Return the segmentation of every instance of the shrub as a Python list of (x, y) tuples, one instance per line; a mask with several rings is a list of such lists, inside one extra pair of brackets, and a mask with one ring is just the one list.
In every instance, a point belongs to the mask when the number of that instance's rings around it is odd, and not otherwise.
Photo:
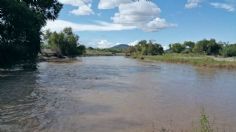
[(79, 36), (73, 33), (71, 28), (66, 28), (61, 32), (59, 33), (55, 32), (51, 33), (50, 31), (46, 31), (46, 33), (44, 35), (45, 41), (51, 49), (55, 52), (56, 52), (57, 56), (71, 56), (71, 57), (83, 54), (84, 52), (85, 54), (85, 49), (86, 49), (84, 45), (80, 45), (78, 44)]
[(225, 57), (231, 57), (236, 56), (236, 44), (231, 44), (233, 45), (225, 45), (221, 51), (221, 55)]
[(171, 52), (176, 53), (180, 53), (184, 51), (185, 50), (185, 46), (179, 43), (173, 43), (175, 44), (171, 44), (170, 47)]
[(140, 41), (137, 45), (133, 46), (131, 46), (127, 49), (126, 54), (127, 55), (133, 55), (137, 56), (142, 55), (140, 56), (145, 55), (162, 55), (164, 53), (164, 49), (163, 48), (160, 44), (154, 43), (151, 41), (147, 42), (146, 40), (144, 40)]
[(198, 41), (196, 45), (194, 46), (193, 51), (196, 53), (200, 54), (215, 55), (219, 55), (220, 50), (222, 49), (222, 45), (217, 43), (215, 39), (211, 39), (209, 40), (203, 39), (205, 40)]

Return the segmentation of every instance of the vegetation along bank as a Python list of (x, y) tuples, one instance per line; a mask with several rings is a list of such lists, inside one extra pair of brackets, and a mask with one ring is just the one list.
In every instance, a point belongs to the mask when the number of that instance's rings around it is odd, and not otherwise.
[(137, 45), (129, 47), (127, 51), (126, 52), (126, 56), (130, 56), (134, 58), (136, 58), (154, 61), (158, 61), (174, 63), (178, 63), (191, 64), (195, 66), (213, 67), (220, 68), (236, 68), (236, 58), (234, 58), (236, 55), (236, 44), (229, 44), (222, 42), (218, 42), (217, 43), (215, 39), (211, 39), (209, 40), (206, 39), (196, 42), (188, 41), (187, 41), (183, 43), (178, 43), (170, 44), (168, 49), (163, 51), (163, 47), (159, 44), (144, 40), (140, 41)]

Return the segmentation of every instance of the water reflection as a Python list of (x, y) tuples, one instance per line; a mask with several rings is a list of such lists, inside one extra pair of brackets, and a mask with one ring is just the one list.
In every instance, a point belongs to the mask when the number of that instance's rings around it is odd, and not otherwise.
[(79, 60), (72, 63), (40, 63), (38, 71), (26, 71), (4, 72), (0, 72), (0, 131), (14, 132), (29, 132), (33, 131), (52, 132), (71, 132), (75, 131), (88, 132), (138, 132), (159, 130), (163, 127), (172, 128), (176, 131), (187, 130), (191, 130), (192, 122), (198, 120), (202, 107), (205, 107), (206, 112), (212, 117), (216, 119), (216, 123), (220, 124), (219, 127), (223, 125), (230, 127), (233, 132), (236, 128), (234, 125), (236, 122), (236, 107), (235, 98), (236, 92), (235, 85), (236, 71), (195, 69), (194, 67), (187, 65), (183, 65), (159, 63), (148, 63), (122, 57), (84, 57)]
[[(8, 131), (16, 131), (16, 128), (21, 126), (25, 126), (26, 125), (22, 125), (25, 123), (29, 125), (30, 124), (29, 128), (30, 127), (37, 124), (35, 120), (30, 123), (26, 123), (25, 121), (33, 118), (32, 115), (32, 110), (34, 109), (34, 105), (37, 100), (38, 96), (36, 94), (37, 84), (36, 79), (37, 81), (37, 72), (35, 71), (9, 71), (7, 72), (1, 72), (0, 74), (5, 76), (0, 77), (0, 127), (1, 125), (0, 130), (2, 131), (6, 129), (11, 129)], [(22, 130), (23, 132), (23, 127)]]

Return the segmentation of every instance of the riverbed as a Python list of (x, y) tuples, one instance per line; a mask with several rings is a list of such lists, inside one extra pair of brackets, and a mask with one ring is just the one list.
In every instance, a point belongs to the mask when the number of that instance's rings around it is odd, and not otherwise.
[(190, 65), (153, 62), (145, 62), (120, 56), (112, 56), (110, 57), (82, 57), (70, 63), (40, 62), (37, 71), (12, 70), (8, 71), (0, 71), (0, 131), (9, 132), (159, 132), (160, 130), (191, 131), (198, 125), (201, 112), (204, 111), (209, 117), (210, 122), (220, 131), (236, 132), (236, 70), (219, 69), (215, 68), (194, 67)]

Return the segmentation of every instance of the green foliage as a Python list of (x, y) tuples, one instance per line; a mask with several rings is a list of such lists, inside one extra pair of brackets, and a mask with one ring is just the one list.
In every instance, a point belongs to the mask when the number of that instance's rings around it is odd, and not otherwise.
[(57, 55), (58, 57), (63, 56), (69, 56), (71, 57), (84, 54), (86, 49), (84, 45), (80, 45), (78, 44), (79, 36), (78, 36), (72, 32), (72, 28), (65, 28), (62, 32), (58, 33), (57, 32), (53, 32), (53, 33), (49, 31), (49, 30), (45, 32), (44, 37), (45, 42), (48, 44), (49, 48), (53, 50)]
[(79, 55), (82, 55), (86, 53), (86, 47), (84, 45), (80, 45), (77, 47), (77, 51)]
[(221, 52), (221, 56), (222, 55), (225, 57), (231, 57), (236, 56), (236, 44), (231, 44), (233, 45), (226, 45), (222, 48)]
[[(100, 49), (102, 48), (96, 48), (88, 47), (86, 51), (86, 55), (89, 56), (109, 56), (120, 55), (124, 55), (124, 54), (127, 50), (129, 48), (126, 48), (122, 46), (124, 44), (120, 45), (119, 45), (109, 48)], [(127, 47), (129, 47), (128, 44)]]
[(189, 41), (185, 41), (183, 44), (179, 43), (170, 44), (169, 47), (171, 48), (167, 51), (169, 51), (173, 53), (194, 53), (198, 54), (215, 55), (219, 55), (222, 48), (222, 44), (218, 43), (217, 43), (215, 39), (212, 39), (208, 40), (204, 39), (204, 40), (199, 41), (195, 44), (194, 42)]
[(174, 53), (180, 53), (184, 51), (185, 49), (185, 45), (183, 45), (179, 43), (175, 43), (175, 44), (168, 45), (170, 46), (170, 50)]
[(196, 66), (202, 67), (225, 68), (229, 69), (236, 68), (236, 61), (228, 61), (224, 59), (220, 60), (217, 60), (217, 58), (211, 57), (205, 55), (187, 54), (183, 54), (169, 53), (167, 54), (155, 56), (144, 56), (143, 58), (145, 59), (157, 61), (173, 63), (177, 63), (190, 64)]
[(202, 41), (198, 41), (195, 46), (193, 50), (195, 53), (205, 54), (207, 50), (207, 45), (208, 41), (206, 40), (200, 40)]
[(141, 40), (143, 41), (140, 41), (137, 45), (129, 47), (126, 53), (126, 55), (142, 55), (140, 56), (147, 55), (162, 55), (164, 52), (163, 48), (160, 44), (154, 43), (151, 41), (147, 42), (146, 40)]
[(197, 53), (209, 55), (219, 55), (220, 51), (222, 47), (222, 45), (217, 43), (215, 39), (211, 39), (209, 40), (203, 39), (205, 40), (198, 41), (193, 50), (196, 54)]
[(204, 111), (202, 111), (200, 119), (200, 132), (213, 132), (213, 128), (211, 128), (211, 125), (209, 121), (209, 117), (206, 115)]
[(195, 43), (191, 41), (185, 41), (183, 45), (185, 46), (185, 54), (186, 52), (189, 53), (193, 52), (193, 49), (195, 45)]
[(163, 47), (159, 44), (152, 44), (152, 42), (149, 42), (148, 47), (148, 51), (147, 49), (148, 55), (162, 55), (164, 52)]
[(31, 63), (35, 62), (37, 56), (40, 51), (40, 37), (41, 33), (40, 31), (42, 27), (46, 24), (46, 20), (50, 19), (55, 20), (62, 6), (57, 0), (48, 0), (44, 1), (42, 0), (38, 1), (32, 0), (0, 0), (0, 67), (12, 65), (24, 62)]
[(136, 52), (136, 47), (134, 46), (130, 46), (126, 51), (126, 56), (134, 55)]
[(94, 48), (90, 49), (92, 48), (87, 48), (86, 51), (86, 56), (109, 56), (118, 55), (113, 52), (111, 52), (107, 49)]

